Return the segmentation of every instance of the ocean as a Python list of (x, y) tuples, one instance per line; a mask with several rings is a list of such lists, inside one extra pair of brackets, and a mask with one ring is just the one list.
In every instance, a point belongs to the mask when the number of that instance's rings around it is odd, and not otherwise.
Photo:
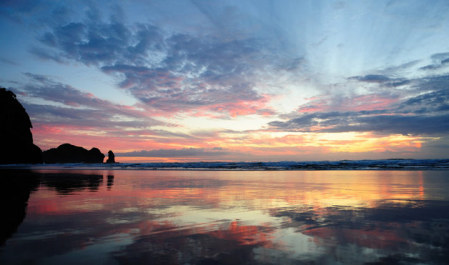
[(286, 169), (287, 164), (243, 166), (198, 166), (154, 166), (131, 164), (119, 164), (111, 166), (91, 165), (67, 165), (0, 168), (2, 218), (1, 229), (0, 264), (449, 264), (449, 170), (445, 161), (434, 168), (396, 160), (396, 162), (373, 166), (366, 163), (354, 170), (354, 164), (349, 168), (327, 166), (326, 170), (302, 170)]

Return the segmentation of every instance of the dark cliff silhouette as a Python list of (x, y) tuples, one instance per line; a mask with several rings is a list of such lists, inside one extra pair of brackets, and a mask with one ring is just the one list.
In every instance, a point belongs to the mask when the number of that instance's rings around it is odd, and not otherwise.
[(26, 111), (19, 101), (16, 99), (16, 95), (10, 91), (0, 87), (0, 164), (31, 163), (42, 163), (42, 151), (38, 146), (34, 145), (31, 131), (32, 125), (29, 117)]
[(53, 148), (43, 152), (43, 159), (45, 163), (103, 163), (105, 155), (101, 153), (99, 149), (95, 147), (89, 150), (82, 147), (76, 146), (66, 143), (56, 148)]
[(108, 158), (106, 162), (107, 163), (116, 163), (115, 160), (115, 156), (113, 152), (112, 151), (111, 149), (109, 152), (108, 150)]

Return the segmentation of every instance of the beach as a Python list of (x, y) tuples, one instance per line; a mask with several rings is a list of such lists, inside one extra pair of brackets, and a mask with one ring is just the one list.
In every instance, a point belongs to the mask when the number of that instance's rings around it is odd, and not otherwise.
[[(445, 170), (213, 170), (150, 170), (99, 168), (52, 168), (1, 170), (3, 193), (16, 198), (16, 207), (23, 208), (5, 214), (24, 213), (19, 215), (0, 249), (0, 264), (249, 264), (445, 264), (449, 258), (449, 193), (449, 171)], [(16, 185), (6, 180), (13, 178), (21, 182)]]

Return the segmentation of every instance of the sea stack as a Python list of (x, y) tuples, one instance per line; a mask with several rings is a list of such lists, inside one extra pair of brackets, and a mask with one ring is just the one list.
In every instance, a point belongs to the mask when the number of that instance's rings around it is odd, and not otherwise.
[(34, 145), (31, 131), (32, 125), (29, 117), (25, 109), (17, 99), (15, 94), (13, 92), (0, 87), (0, 164), (34, 163), (42, 163), (42, 151), (38, 146)]
[(106, 163), (116, 163), (115, 160), (115, 156), (113, 152), (111, 151), (113, 150), (109, 150), (108, 153), (108, 158)]

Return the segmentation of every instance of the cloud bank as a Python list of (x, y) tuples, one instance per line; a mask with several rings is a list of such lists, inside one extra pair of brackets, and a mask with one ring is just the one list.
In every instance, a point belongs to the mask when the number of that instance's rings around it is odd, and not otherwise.
[(432, 153), (447, 157), (449, 153), (440, 147), (448, 145), (449, 117), (449, 53), (446, 47), (449, 5), (443, 1), (434, 3), (431, 8), (419, 1), (411, 1), (405, 6), (397, 2), (360, 3), (356, 1), (339, 4), (317, 1), (313, 3), (287, 0), (274, 4), (270, 1), (246, 2), (237, 1), (217, 2), (191, 1), (138, 2), (100, 2), (8, 1), (0, 3), (0, 20), (5, 37), (0, 50), (0, 81), (17, 93), (33, 120), (35, 139), (44, 149), (57, 146), (63, 142), (92, 146), (99, 142), (106, 149), (113, 149), (124, 157), (176, 158), (254, 160), (286, 160), (376, 157), (430, 157)]

